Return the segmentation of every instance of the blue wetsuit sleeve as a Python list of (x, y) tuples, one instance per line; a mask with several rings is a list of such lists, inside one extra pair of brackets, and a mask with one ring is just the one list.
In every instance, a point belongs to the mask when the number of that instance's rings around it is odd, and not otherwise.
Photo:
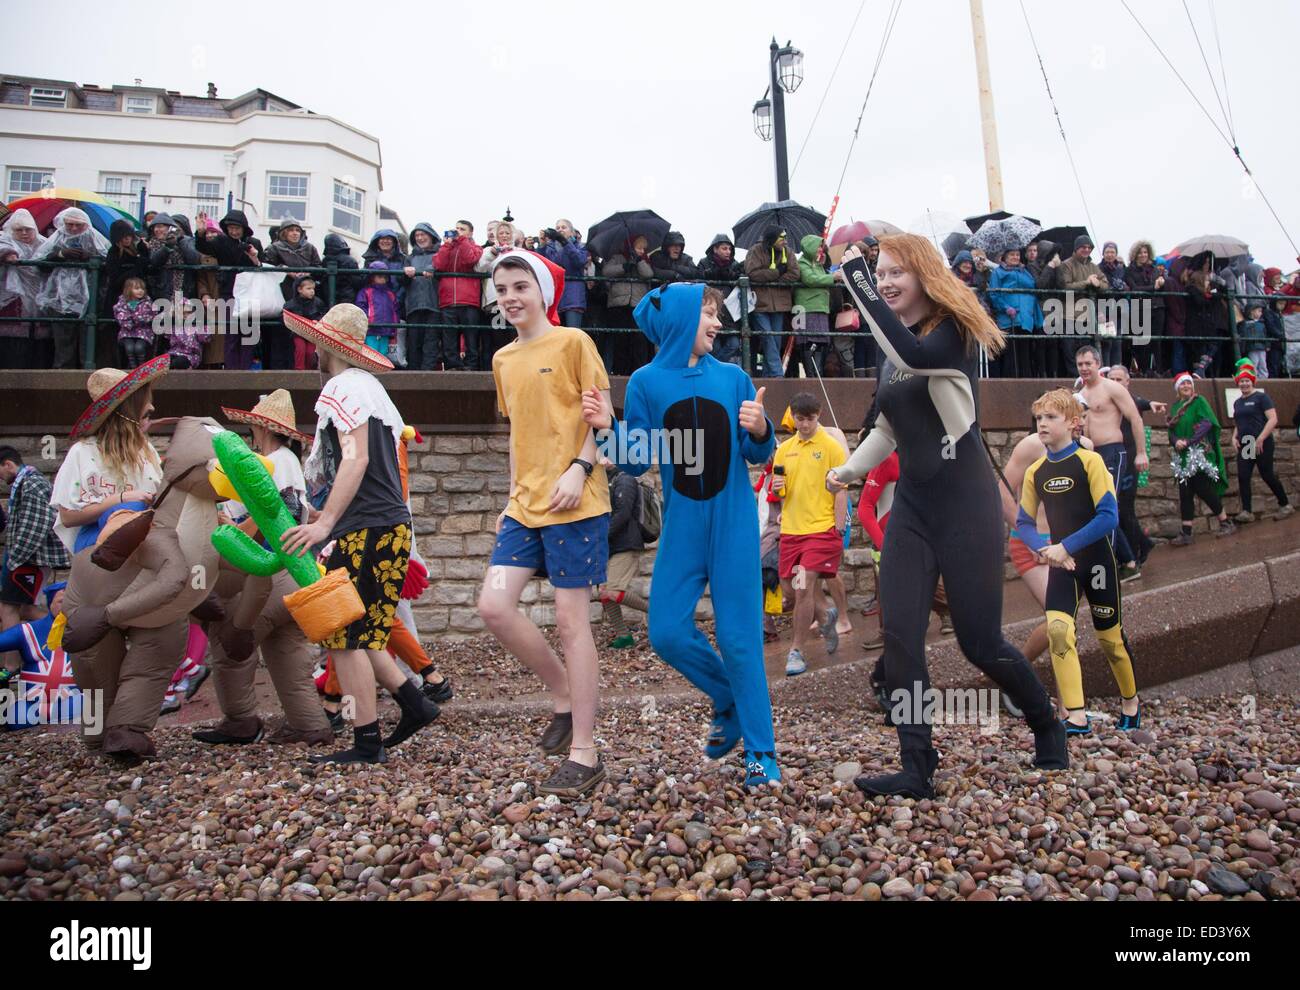
[(1095, 507), (1095, 513), (1092, 519), (1081, 528), (1061, 541), (1062, 546), (1072, 555), (1100, 540), (1108, 537), (1118, 526), (1118, 510), (1112, 478), (1101, 458), (1095, 454), (1085, 459), (1089, 488)]
[(1083, 527), (1061, 541), (1063, 548), (1072, 555), (1089, 546), (1109, 536), (1118, 526), (1118, 509), (1114, 495), (1108, 492), (1097, 505), (1097, 511), (1093, 518)]
[(1024, 508), (1020, 506), (1017, 516), (1017, 527), (1014, 535), (1027, 547), (1032, 551), (1037, 552), (1048, 546), (1049, 541), (1038, 532), (1035, 519), (1025, 512)]

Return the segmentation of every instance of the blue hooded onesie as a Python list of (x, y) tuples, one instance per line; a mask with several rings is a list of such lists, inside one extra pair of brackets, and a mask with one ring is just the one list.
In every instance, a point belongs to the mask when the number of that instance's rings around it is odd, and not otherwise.
[[(738, 424), (741, 403), (755, 398), (755, 385), (741, 368), (706, 355), (690, 366), (705, 289), (703, 283), (680, 283), (661, 286), (646, 296), (634, 311), (636, 322), (658, 351), (652, 363), (637, 370), (627, 384), (623, 419), (614, 423), (614, 436), (603, 444), (611, 460), (637, 477), (650, 468), (652, 449), (657, 448), (664, 498), (664, 521), (651, 584), (648, 634), (654, 651), (714, 701), (716, 723), (708, 755), (722, 756), (743, 736), (749, 778), (777, 780), (771, 707), (764, 665), (760, 547), (757, 507), (746, 464), (764, 465), (773, 455), (775, 430), (769, 418), (767, 438), (758, 443)], [(695, 624), (695, 609), (707, 585), (711, 588), (718, 652)], [(665, 440), (673, 431), (700, 439), (695, 447)]]

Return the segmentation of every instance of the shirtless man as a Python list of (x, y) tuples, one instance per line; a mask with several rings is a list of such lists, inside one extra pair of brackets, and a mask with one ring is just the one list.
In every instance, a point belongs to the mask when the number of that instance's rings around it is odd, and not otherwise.
[[(1136, 517), (1136, 498), (1138, 470), (1134, 465), (1137, 448), (1137, 437), (1133, 434), (1128, 418), (1121, 418), (1121, 425), (1126, 451), (1126, 463), (1128, 470), (1123, 486), (1116, 492), (1120, 516), (1120, 524), (1136, 557), (1138, 568), (1144, 564), (1155, 544), (1143, 531)], [(1106, 371), (1106, 376), (1129, 390), (1140, 413), (1153, 412), (1160, 415), (1167, 413), (1168, 407), (1166, 403), (1148, 400), (1131, 392), (1131, 378), (1126, 368), (1117, 364)], [(1121, 583), (1132, 579), (1133, 575), (1121, 575)], [(1142, 447), (1146, 451), (1145, 439)]]
[[(1134, 400), (1124, 386), (1100, 375), (1101, 359), (1098, 350), (1093, 345), (1085, 345), (1076, 351), (1076, 365), (1082, 384), (1081, 392), (1089, 406), (1085, 432), (1113, 477), (1116, 493), (1120, 492), (1124, 480), (1129, 474), (1121, 421), (1127, 418), (1135, 438), (1143, 433), (1144, 425)], [(1113, 544), (1120, 568), (1121, 581), (1131, 580), (1141, 575), (1138, 562), (1122, 527), (1115, 529)], [(1144, 450), (1137, 453), (1132, 465), (1134, 472), (1132, 479), (1135, 485), (1136, 473), (1148, 469), (1148, 459)]]

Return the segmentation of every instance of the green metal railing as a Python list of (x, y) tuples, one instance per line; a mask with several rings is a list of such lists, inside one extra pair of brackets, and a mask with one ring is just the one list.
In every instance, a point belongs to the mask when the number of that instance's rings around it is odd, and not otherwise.
[[(103, 258), (81, 262), (59, 261), (15, 261), (10, 263), (48, 270), (56, 268), (86, 269), (89, 304), (80, 316), (45, 314), (29, 317), (0, 317), (1, 322), (82, 324), (82, 351), (87, 370), (92, 370), (96, 336), (101, 323), (117, 327), (110, 312), (113, 300), (100, 300)], [(322, 266), (308, 267), (193, 265), (167, 265), (164, 271), (188, 271), (213, 273), (274, 273), (315, 275), (324, 284), (327, 307), (340, 300), (340, 282), (362, 284), (374, 272), (365, 268), (341, 268), (332, 261)], [(1300, 297), (1272, 295), (1237, 295), (1229, 286), (1219, 295), (1227, 325), (1227, 334), (1150, 336), (1151, 342), (1224, 345), (1230, 342), (1234, 359), (1243, 355), (1234, 310), (1256, 301), (1264, 305), (1294, 302), (1300, 306)], [(739, 288), (740, 317), (734, 328), (723, 328), (721, 336), (740, 336), (743, 367), (751, 367), (753, 331), (748, 298), (753, 284), (743, 275), (736, 281), (707, 281), (725, 292)], [(1150, 291), (1119, 292), (1095, 290), (1073, 290), (1074, 301), (1112, 302), (1188, 298), (1188, 292)], [(1058, 345), (1063, 338), (1074, 337), (1082, 347), (1087, 342), (1099, 347), (1116, 338), (1107, 336), (1048, 333), (1041, 330), (1011, 335), (1015, 342), (1028, 342), (1033, 346)], [(416, 328), (426, 330), (509, 330), (486, 322), (474, 328), (455, 323), (398, 323), (372, 323), (376, 329)], [(583, 276), (583, 282), (602, 284), (641, 284), (650, 289), (663, 281), (636, 276), (591, 276)], [(1064, 300), (1068, 289), (1023, 289), (992, 291)], [(640, 333), (636, 327), (585, 326), (581, 329), (592, 334), (617, 334)], [(458, 278), (481, 282), (490, 276), (482, 272), (435, 272), (434, 279)], [(831, 328), (816, 335), (820, 337), (861, 339), (864, 332)], [(808, 334), (804, 329), (784, 329), (774, 333), (781, 338)], [(388, 277), (407, 282), (412, 280), (395, 268)], [(1117, 339), (1132, 339), (1127, 333)]]

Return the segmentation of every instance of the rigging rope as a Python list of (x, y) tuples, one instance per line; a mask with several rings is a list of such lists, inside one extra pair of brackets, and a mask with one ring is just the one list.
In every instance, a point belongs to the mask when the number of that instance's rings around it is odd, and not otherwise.
[(1220, 64), (1220, 72), (1223, 85), (1224, 98), (1226, 103), (1229, 128), (1235, 139), (1235, 118), (1230, 97), (1230, 93), (1226, 76), (1226, 64), (1223, 58), (1221, 42), (1213, 0), (1207, 0), (1207, 5), (1214, 31), (1216, 47)]
[(1089, 230), (1093, 231), (1097, 230), (1092, 218), (1076, 164), (1050, 84), (1043, 60), (1032, 29), (1023, 0), (1021, 0), (1020, 7), (1043, 78), (1049, 100), (1053, 110), (1072, 171), (1088, 222)]
[(1249, 166), (1246, 162), (1236, 141), (1228, 135), (1208, 111), (1187, 82), (1136, 15), (1126, 0), (1121, 0), (1122, 5), (1201, 110), (1204, 115), (1231, 150), (1294, 251), (1300, 256), (1300, 249)]
[(1223, 99), (1220, 93), (1194, 21), (1186, 0), (1182, 0), (1182, 4), (1208, 76), (1215, 96), (1225, 123), (1228, 127), (1232, 143), (1236, 146), (1236, 140)]
[(797, 170), (835, 79), (842, 61), (851, 41), (859, 20), (865, 8), (866, 0), (861, 0), (860, 5), (831, 74), (816, 111), (797, 155), (796, 160), (790, 174), (792, 179)]

